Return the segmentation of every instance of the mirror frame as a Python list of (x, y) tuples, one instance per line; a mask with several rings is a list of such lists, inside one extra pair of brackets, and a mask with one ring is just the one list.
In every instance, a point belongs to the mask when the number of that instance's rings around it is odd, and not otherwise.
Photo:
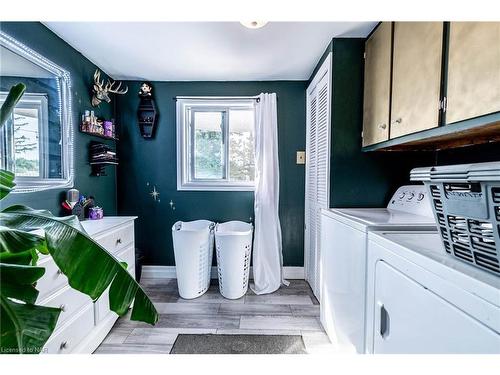
[(74, 131), (72, 123), (71, 82), (70, 73), (66, 70), (2, 31), (0, 31), (0, 45), (8, 49), (31, 62), (54, 74), (57, 82), (60, 101), (59, 106), (59, 113), (61, 128), (61, 132), (62, 178), (56, 178), (33, 179), (25, 178), (19, 181), (15, 179), (16, 185), (12, 193), (26, 193), (58, 188), (72, 188), (74, 183), (74, 152), (73, 147)]

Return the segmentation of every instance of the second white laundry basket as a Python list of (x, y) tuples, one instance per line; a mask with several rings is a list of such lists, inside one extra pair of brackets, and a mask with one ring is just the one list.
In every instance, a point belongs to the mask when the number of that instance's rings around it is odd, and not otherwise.
[(225, 298), (232, 299), (237, 299), (242, 297), (246, 293), (248, 286), (250, 263), (252, 244), (252, 236), (253, 228), (251, 224), (239, 221), (231, 221), (225, 223), (217, 224), (215, 231), (216, 251), (218, 271), (219, 286), (220, 292)]
[(198, 220), (194, 221), (186, 222), (179, 221), (174, 224), (172, 228), (172, 232), (177, 279), (179, 294), (183, 299), (192, 299), (200, 296), (208, 290), (210, 284), (211, 268), (213, 254), (214, 232), (215, 223), (207, 220)]

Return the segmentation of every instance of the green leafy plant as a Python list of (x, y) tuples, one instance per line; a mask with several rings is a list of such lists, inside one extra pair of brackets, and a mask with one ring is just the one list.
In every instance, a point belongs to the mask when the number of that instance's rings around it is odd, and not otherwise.
[[(37, 210), (21, 205), (15, 205), (0, 210), (0, 353), (39, 353), (55, 329), (61, 309), (36, 305), (39, 292), (36, 288), (36, 282), (45, 274), (45, 269), (36, 265), (40, 255), (51, 256), (62, 273), (66, 275), (70, 286), (96, 300), (110, 286), (109, 294), (110, 308), (120, 316), (126, 314), (133, 301), (131, 319), (153, 324), (158, 321), (158, 314), (154, 306), (140, 286), (128, 272), (124, 263), (120, 263), (113, 255), (89, 237), (75, 216), (57, 217), (45, 210)], [(1, 110), (0, 129), (5, 123), (26, 88), (22, 83), (12, 88)], [(0, 169), (0, 199), (5, 198), (15, 186), (13, 173)]]

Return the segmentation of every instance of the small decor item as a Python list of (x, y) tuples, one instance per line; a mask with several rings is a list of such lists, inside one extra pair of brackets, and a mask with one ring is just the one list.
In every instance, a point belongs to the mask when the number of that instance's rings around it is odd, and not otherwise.
[(80, 131), (84, 133), (89, 134), (100, 137), (114, 139), (116, 140), (115, 133), (115, 126), (112, 120), (107, 120), (101, 119), (96, 116), (93, 111), (86, 110), (82, 116), (82, 121), (80, 125)]
[(153, 191), (149, 193), (152, 197), (154, 201), (158, 201), (159, 203), (159, 195), (160, 195), (159, 191), (156, 190), (156, 186), (153, 186)]
[(85, 214), (89, 206), (93, 206), (94, 202), (93, 197), (86, 198), (85, 196), (80, 194), (78, 190), (74, 189), (70, 189), (67, 193), (67, 199), (61, 203), (63, 208), (68, 215), (73, 215), (77, 216), (79, 220), (84, 220), (86, 214)]
[(89, 219), (92, 220), (98, 220), (103, 218), (103, 210), (101, 207), (95, 206), (96, 207), (91, 207), (89, 210)]
[(128, 87), (125, 87), (125, 89), (121, 89), (122, 82), (118, 82), (118, 86), (114, 87), (116, 82), (109, 79), (104, 86), (104, 80), (101, 81), (100, 76), (101, 72), (97, 68), (94, 74), (93, 96), (91, 102), (92, 106), (97, 107), (103, 101), (108, 103), (112, 100), (109, 95), (110, 93), (119, 94), (124, 94), (128, 92)]
[(155, 103), (152, 96), (152, 85), (148, 82), (143, 82), (140, 88), (139, 95), (140, 101), (138, 111), (137, 113), (139, 126), (141, 134), (144, 138), (152, 138), (154, 131), (157, 119), (157, 113)]
[(116, 152), (109, 146), (103, 143), (99, 142), (91, 142), (89, 146), (89, 162), (92, 168), (91, 176), (106, 176), (105, 171), (105, 165), (118, 165), (118, 159), (116, 156)]

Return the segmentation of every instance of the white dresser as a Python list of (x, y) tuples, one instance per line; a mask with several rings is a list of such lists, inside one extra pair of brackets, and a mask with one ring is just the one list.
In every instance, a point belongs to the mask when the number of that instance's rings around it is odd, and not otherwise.
[[(105, 338), (119, 316), (109, 309), (109, 294), (107, 290), (95, 303), (86, 295), (71, 288), (68, 284), (67, 278), (61, 273), (50, 256), (41, 256), (38, 265), (46, 269), (44, 276), (37, 282), (37, 288), (40, 292), (36, 304), (61, 308), (62, 310), (55, 330), (47, 342), (42, 353), (56, 354), (61, 353), (92, 353)], [(82, 222), (83, 227), (91, 237), (110, 252), (119, 260), (127, 263), (130, 274), (135, 278), (135, 260), (134, 221), (136, 217), (124, 217), (106, 217), (100, 220)]]

